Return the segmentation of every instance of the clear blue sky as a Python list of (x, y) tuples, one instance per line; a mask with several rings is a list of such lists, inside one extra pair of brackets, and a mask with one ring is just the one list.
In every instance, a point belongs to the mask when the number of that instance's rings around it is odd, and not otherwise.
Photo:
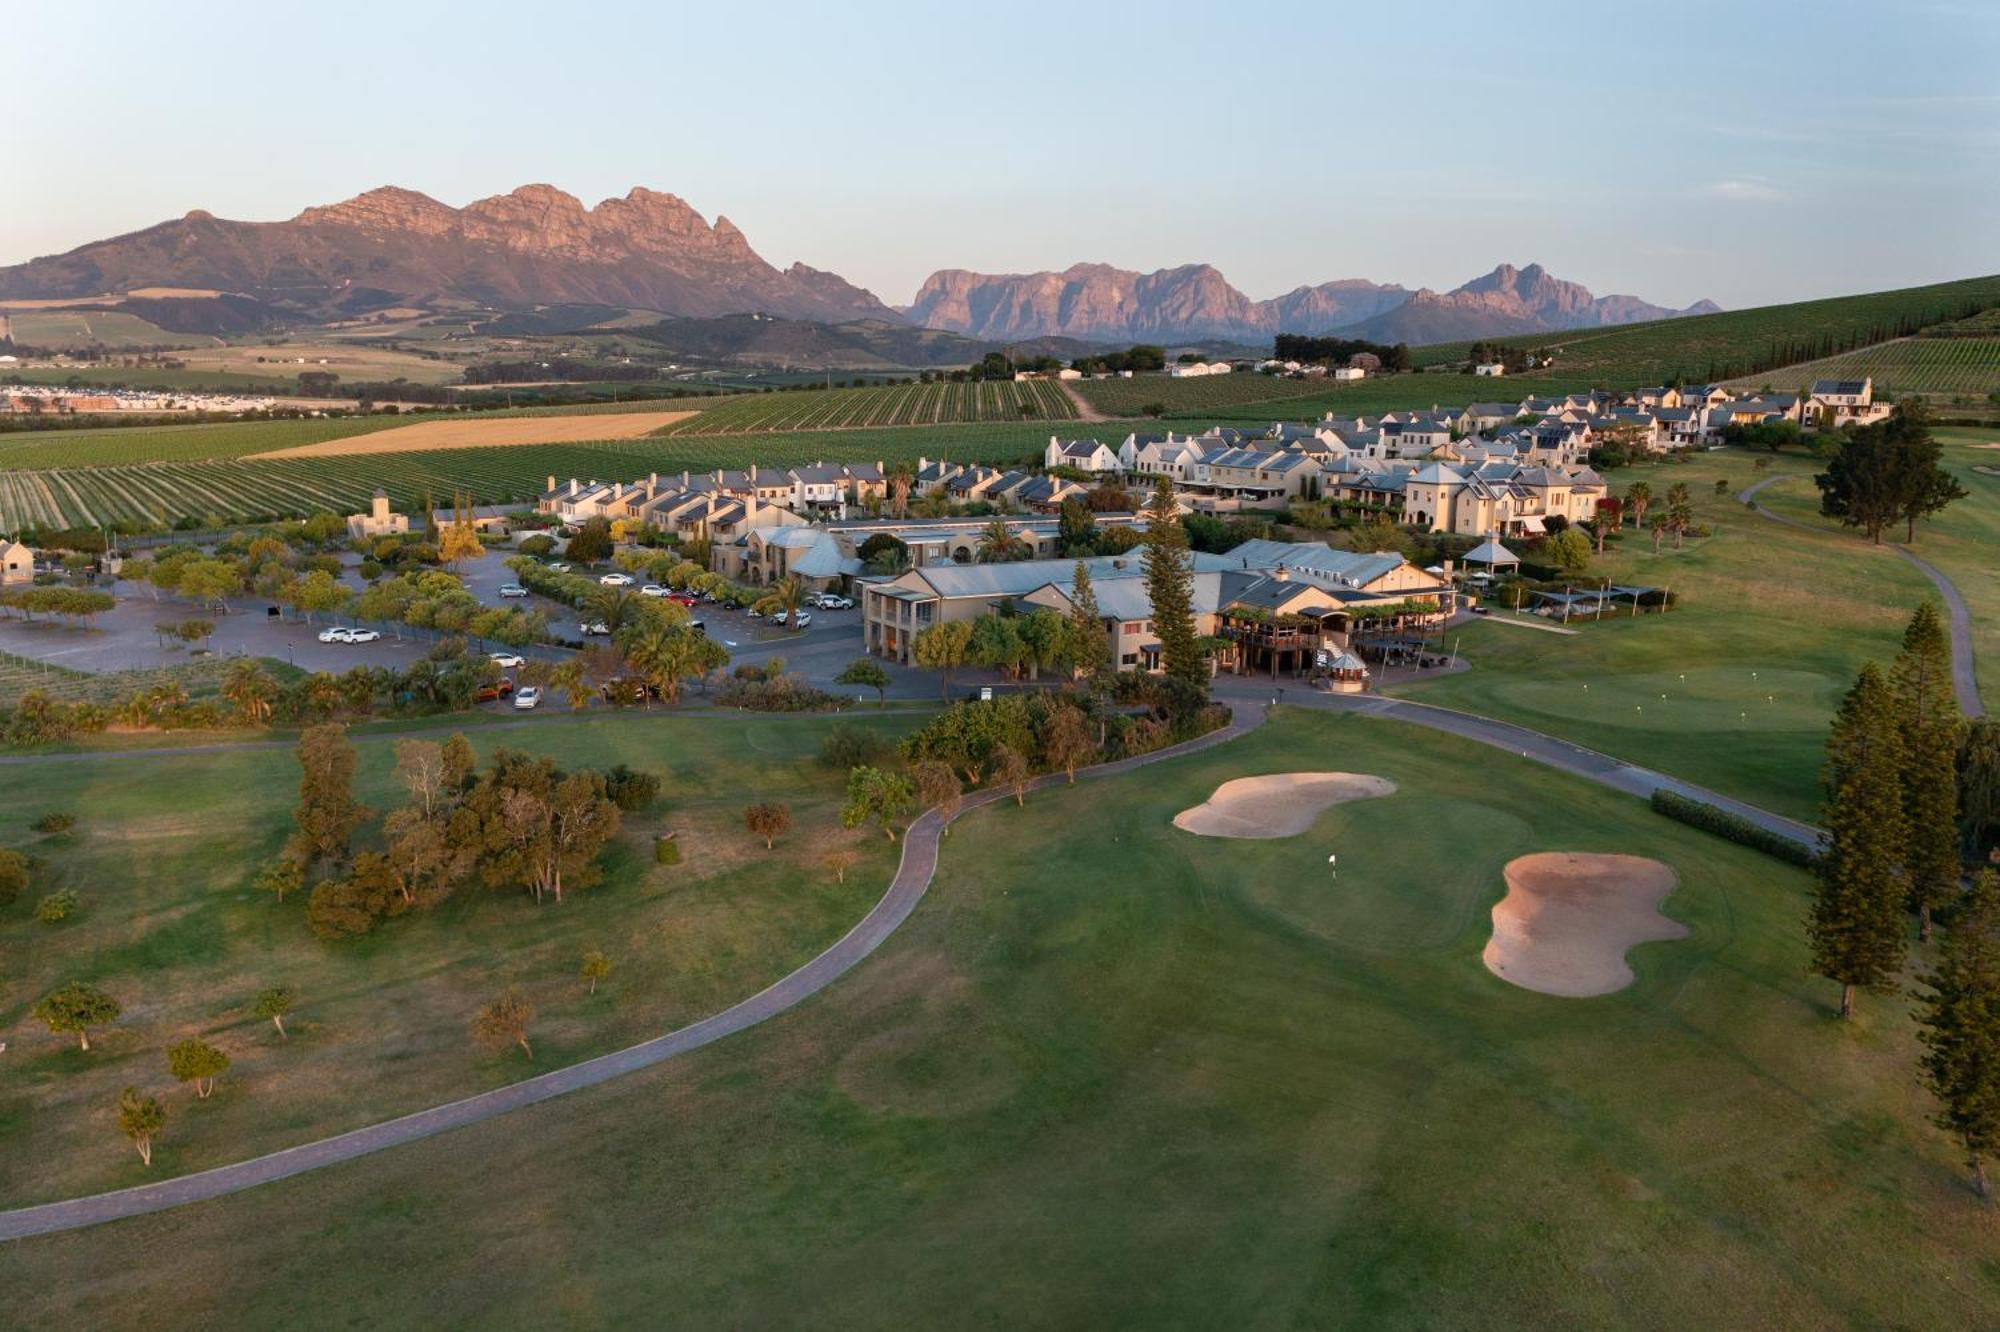
[(265, 221), (392, 182), (459, 204), (536, 180), (597, 200), (640, 184), (680, 194), (710, 218), (726, 213), (773, 263), (805, 260), (902, 302), (939, 266), (1016, 272), (1093, 259), (1141, 269), (1207, 260), (1253, 298), (1348, 275), (1445, 289), (1504, 260), (1679, 306), (1705, 296), (1733, 307), (2000, 272), (2000, 0), (1927, 3), (1426, 4), (954, 6), (855, 4), (372, 3), (97, 2), (9, 7), (0, 262), (14, 262), (200, 209)]

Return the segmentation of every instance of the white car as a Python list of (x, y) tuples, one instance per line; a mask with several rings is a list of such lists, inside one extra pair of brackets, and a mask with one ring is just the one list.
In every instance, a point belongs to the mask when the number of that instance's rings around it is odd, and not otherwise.
[(347, 643), (352, 641), (353, 629), (340, 626), (331, 626), (319, 632), (317, 636), (319, 643)]
[(564, 573), (570, 572), (572, 567), (569, 563), (563, 562), (551, 562), (546, 566), (551, 572)]
[(641, 587), (640, 591), (642, 595), (655, 598), (663, 598), (669, 596), (671, 590), (663, 585), (650, 583)]
[(823, 593), (816, 600), (815, 604), (822, 610), (841, 610), (853, 608), (854, 603), (850, 598), (830, 593)]
[(371, 629), (360, 628), (349, 631), (347, 636), (343, 641), (352, 644), (360, 644), (373, 642), (379, 640), (381, 636), (379, 632)]
[(540, 688), (533, 686), (524, 686), (515, 693), (513, 699), (513, 707), (518, 710), (531, 710), (538, 706), (542, 696)]
[(609, 587), (624, 587), (632, 585), (635, 581), (630, 575), (619, 572), (613, 572), (602, 575), (598, 580), (601, 585)]
[(587, 636), (609, 636), (610, 632), (609, 626), (602, 622), (584, 622), (579, 626), (581, 634)]
[(746, 609), (746, 615), (752, 619), (759, 619), (763, 618), (763, 613), (753, 606)]
[(789, 612), (785, 610), (779, 610), (768, 616), (772, 623), (782, 625), (788, 623)]
[(793, 627), (797, 629), (806, 629), (812, 622), (812, 614), (801, 609), (792, 620)]
[(513, 669), (522, 667), (525, 663), (523, 657), (518, 654), (510, 652), (495, 652), (489, 654), (489, 659), (502, 669)]
[(511, 583), (502, 585), (498, 589), (498, 595), (503, 598), (524, 598), (530, 595), (528, 587), (518, 584)]

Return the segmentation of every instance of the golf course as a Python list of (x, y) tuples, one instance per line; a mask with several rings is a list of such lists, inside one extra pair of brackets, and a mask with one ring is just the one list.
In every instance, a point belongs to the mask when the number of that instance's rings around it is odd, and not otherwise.
[[(810, 1307), (826, 1323), (1300, 1323), (1371, 1328), (1675, 1324), (1975, 1326), (2000, 1294), (2000, 1240), (1981, 1217), (1909, 1071), (1915, 1041), (1902, 999), (1870, 1000), (1852, 1025), (1833, 1021), (1834, 987), (1805, 976), (1805, 874), (1659, 817), (1633, 799), (1454, 738), (1388, 721), (1283, 708), (1252, 734), (1200, 754), (967, 812), (946, 837), (935, 882), (914, 915), (863, 968), (783, 1018), (646, 1072), (448, 1135), (210, 1203), (0, 1247), (0, 1271), (22, 1322), (272, 1321), (309, 1307), (348, 1321), (455, 1325), (772, 1324)], [(1593, 999), (1551, 997), (1501, 980), (1482, 962), (1511, 861), (1550, 852), (1643, 857), (1673, 872), (1660, 912), (1686, 933), (1630, 947), (1631, 984)], [(1393, 782), (1393, 793), (1331, 805), (1299, 836), (1249, 839), (1184, 833), (1172, 821), (1239, 778), (1329, 768)], [(759, 741), (797, 757), (810, 722), (771, 721)], [(185, 1111), (160, 1144), (205, 1134), (206, 1105)], [(77, 1140), (61, 1149), (111, 1160), (122, 1143)], [(632, 731), (664, 752), (683, 733), (660, 725)]]

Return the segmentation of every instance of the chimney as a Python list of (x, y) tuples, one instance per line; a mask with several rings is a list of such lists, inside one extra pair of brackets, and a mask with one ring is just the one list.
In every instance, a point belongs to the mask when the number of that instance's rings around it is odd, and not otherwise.
[(691, 482), (690, 472), (684, 469), (682, 476), (682, 489), (688, 488)]
[(1282, 582), (1289, 581), (1289, 573), (1286, 567), (1282, 563), (1272, 571), (1271, 576), (1274, 580)]
[(753, 461), (749, 466), (748, 471), (748, 477), (750, 485), (754, 488), (757, 482), (758, 476), (758, 467)]
[(557, 488), (557, 481), (555, 475), (551, 474), (547, 476), (547, 483), (545, 490), (550, 493), (554, 493)]
[(657, 471), (649, 474), (648, 483), (650, 487), (657, 487), (659, 479)]
[(580, 487), (579, 483), (576, 478), (572, 477), (569, 482), (569, 494), (573, 497), (579, 493)]

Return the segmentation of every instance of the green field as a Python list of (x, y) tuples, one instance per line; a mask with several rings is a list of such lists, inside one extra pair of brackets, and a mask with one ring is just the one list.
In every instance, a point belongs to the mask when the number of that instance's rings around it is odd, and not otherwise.
[[(1904, 999), (1869, 999), (1851, 1027), (1832, 1019), (1833, 988), (1805, 976), (1803, 874), (1652, 815), (1637, 801), (1464, 742), (1378, 720), (1283, 712), (1260, 735), (1130, 777), (979, 810), (952, 832), (931, 895), (879, 954), (801, 1010), (670, 1064), (470, 1129), (186, 1210), (0, 1247), (13, 1320), (38, 1327), (274, 1323), (311, 1309), (356, 1326), (779, 1326), (966, 1326), (1464, 1328), (1986, 1326), (2000, 1297), (2000, 1238), (1963, 1182), (1959, 1156), (1927, 1122)], [(1691, 934), (1633, 951), (1634, 986), (1603, 999), (1550, 999), (1499, 982), (1479, 962), (1505, 861), (1541, 849), (1621, 852), (1664, 860), (1680, 878), (1664, 909)], [(1392, 777), (1400, 794), (1328, 811), (1307, 835), (1269, 842), (1203, 841), (1167, 825), (1225, 778), (1328, 766)], [(159, 1149), (178, 1153), (278, 1094), (251, 1083), (231, 1103), (179, 1111)], [(130, 1153), (100, 1118), (92, 1170)], [(424, 1064), (376, 1062), (375, 1086), (426, 1077)]]
[[(813, 461), (871, 461), (947, 457), (960, 461), (1006, 462), (1039, 453), (1051, 430), (1045, 422), (761, 435), (751, 438), (700, 436), (282, 459), (178, 462), (0, 471), (0, 532), (28, 525), (67, 526), (129, 521), (157, 527), (185, 517), (231, 523), (318, 511), (357, 512), (379, 486), (405, 511), (419, 511), (423, 497), (465, 492), (477, 503), (518, 502), (541, 492), (548, 476), (629, 480), (648, 474), (762, 465), (780, 468)], [(380, 427), (396, 418), (368, 418)], [(103, 448), (127, 443), (106, 438)]]
[[(1453, 637), (1472, 670), (1402, 687), (1410, 697), (1516, 722), (1698, 783), (1801, 819), (1817, 818), (1822, 749), (1830, 716), (1863, 660), (1893, 657), (1907, 617), (1931, 588), (1917, 569), (1845, 531), (1802, 532), (1760, 517), (1736, 502), (1733, 494), (1764, 474), (1786, 476), (1769, 493), (1810, 495), (1812, 462), (1787, 456), (1759, 474), (1747, 452), (1704, 453), (1685, 465), (1618, 469), (1606, 475), (1619, 495), (1644, 478), (1658, 503), (1673, 481), (1689, 482), (1699, 520), (1715, 535), (1652, 555), (1650, 540), (1631, 532), (1577, 581), (1670, 587), (1681, 602), (1671, 613), (1580, 624), (1571, 638), (1493, 622), (1472, 625)], [(1727, 498), (1712, 493), (1717, 477), (1729, 481)]]
[[(1662, 383), (1679, 376), (1690, 381), (1712, 381), (1768, 373), (1758, 369), (1778, 346), (1830, 338), (1838, 346), (1853, 338), (1872, 343), (1895, 335), (1899, 321), (1921, 326), (1964, 317), (1970, 310), (2000, 306), (2000, 274), (1908, 289), (1771, 306), (1611, 328), (1528, 335), (1499, 340), (1528, 349), (1546, 347), (1557, 349), (1555, 372), (1588, 376), (1614, 386)], [(1470, 343), (1451, 343), (1415, 349), (1418, 364), (1442, 364), (1465, 359)], [(1773, 371), (1775, 383), (1786, 383), (1786, 372)]]
[(51, 348), (82, 347), (180, 347), (212, 344), (214, 340), (202, 335), (171, 332), (133, 314), (116, 310), (86, 308), (70, 310), (0, 308), (0, 320), (4, 320), (14, 342), (27, 346)]
[(1075, 419), (1076, 405), (1054, 380), (957, 382), (903, 384), (870, 388), (780, 392), (734, 397), (703, 410), (698, 416), (660, 429), (660, 435), (696, 435), (812, 431), (953, 423), (988, 423)]
[[(842, 776), (811, 761), (828, 720), (620, 715), (467, 731), (484, 756), (497, 744), (555, 757), (566, 766), (630, 763), (664, 778), (660, 805), (628, 816), (602, 883), (557, 906), (471, 884), (435, 910), (389, 922), (367, 938), (338, 946), (319, 943), (307, 928), (302, 898), (278, 906), (251, 883), (288, 834), (298, 770), (289, 748), (77, 760), (0, 769), (1, 845), (26, 846), (45, 862), (27, 900), (0, 912), (0, 1029), (10, 1045), (8, 1082), (0, 1086), (0, 1198), (9, 1203), (92, 1191), (226, 1162), (423, 1107), (640, 1040), (727, 1006), (801, 963), (847, 929), (888, 882), (893, 852), (879, 835), (837, 826)], [(104, 1152), (98, 1109), (134, 1080), (168, 1092), (163, 1047), (197, 1032), (231, 1052), (236, 1069), (214, 1102), (179, 1109), (181, 1131), (147, 1176), (130, 1152)], [(27, 1006), (65, 979), (86, 977), (122, 999), (127, 1011), (85, 1055), (33, 1023)], [(476, 1007), (509, 984), (521, 985), (539, 1009), (537, 1061), (487, 1056), (470, 1046), (465, 1027)], [(362, 737), (358, 795), (380, 812), (408, 799), (394, 781), (392, 734)], [(741, 809), (761, 791), (791, 803), (795, 826), (770, 854), (742, 830)], [(245, 1010), (256, 988), (283, 981), (302, 993), (289, 1042)], [(33, 900), (60, 887), (78, 891), (83, 911), (57, 928), (32, 919)], [(614, 958), (614, 976), (594, 999), (575, 978), (581, 956), (592, 946)], [(61, 838), (33, 838), (27, 825), (50, 810), (78, 815), (77, 829)], [(832, 846), (852, 846), (863, 858), (841, 885), (818, 862)], [(655, 866), (650, 839), (667, 828), (683, 841), (682, 865)], [(911, 723), (894, 715), (861, 723), (894, 731)]]
[[(166, 685), (176, 685), (192, 696), (217, 693), (230, 663), (218, 657), (151, 669), (103, 673), (75, 671), (53, 663), (0, 652), (0, 707), (12, 706), (21, 695), (34, 689), (61, 700), (109, 703), (134, 693)], [(265, 666), (280, 675), (296, 674), (295, 668), (267, 661)]]
[(1103, 378), (1075, 381), (1072, 386), (1097, 412), (1116, 418), (1157, 414), (1150, 407), (1171, 414), (1200, 411), (1213, 412), (1250, 403), (1287, 403), (1328, 392), (1330, 385), (1325, 379), (1296, 380), (1250, 372), (1236, 372), (1231, 374), (1178, 379), (1162, 374), (1136, 374), (1131, 379)]
[(1780, 370), (1735, 381), (1731, 387), (1754, 390), (1768, 383), (1781, 391), (1794, 391), (1819, 379), (1857, 379), (1871, 376), (1875, 396), (1881, 400), (1915, 394), (1948, 398), (1963, 395), (1983, 397), (2000, 390), (2000, 338), (1942, 337), (1898, 339), (1834, 356), (1787, 366)]

